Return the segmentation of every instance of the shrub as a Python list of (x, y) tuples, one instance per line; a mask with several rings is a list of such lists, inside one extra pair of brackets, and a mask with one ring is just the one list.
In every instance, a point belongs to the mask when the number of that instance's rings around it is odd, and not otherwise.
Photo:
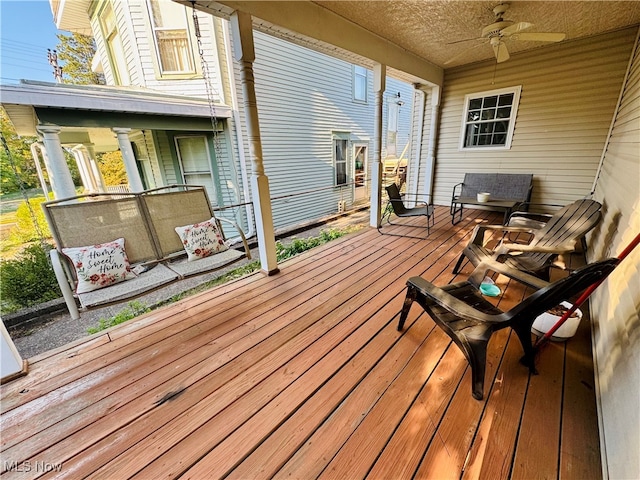
[(0, 261), (0, 292), (2, 296), (2, 307), (3, 313), (45, 302), (61, 297), (61, 293), (49, 259), (49, 252), (52, 245), (36, 243), (26, 247), (13, 259)]
[[(20, 204), (16, 211), (16, 225), (11, 231), (11, 237), (15, 243), (26, 243), (41, 240), (40, 232), (44, 238), (50, 238), (51, 234), (42, 209), (41, 204), (45, 201), (44, 197), (29, 200), (29, 206), (26, 201)], [(30, 210), (31, 209), (35, 215), (35, 222)]]
[(125, 322), (138, 316), (148, 312), (151, 310), (148, 306), (138, 301), (130, 301), (126, 307), (114, 316), (107, 319), (103, 318), (99, 319), (99, 325), (96, 327), (91, 327), (87, 330), (90, 335), (106, 329)]

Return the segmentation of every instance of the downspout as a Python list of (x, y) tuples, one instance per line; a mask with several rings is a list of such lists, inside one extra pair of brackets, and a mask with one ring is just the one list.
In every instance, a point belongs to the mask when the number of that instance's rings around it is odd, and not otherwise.
[(411, 134), (412, 141), (415, 145), (414, 153), (412, 157), (412, 168), (410, 168), (416, 172), (415, 176), (410, 170), (407, 174), (407, 177), (410, 182), (408, 187), (409, 193), (415, 194), (417, 199), (419, 184), (419, 176), (422, 148), (422, 144), (424, 124), (424, 115), (426, 104), (426, 95), (424, 91), (420, 89), (418, 85), (414, 85), (414, 94), (417, 95), (417, 99), (414, 103), (418, 111), (418, 123), (417, 127)]
[(612, 118), (607, 136), (604, 145), (600, 160), (591, 190), (590, 195), (594, 194), (596, 189), (610, 141), (615, 122), (620, 109), (624, 93), (634, 61), (635, 57), (637, 53), (640, 36), (640, 29), (639, 27), (630, 57), (624, 79), (620, 91), (617, 103)]
[[(238, 108), (238, 102), (236, 86), (233, 70), (233, 56), (231, 50), (231, 43), (228, 22), (223, 20), (222, 22), (225, 45), (225, 52), (227, 64), (227, 73), (230, 92), (231, 90), (231, 106), (238, 148), (238, 154), (241, 172), (243, 194), (246, 203), (251, 197), (249, 189), (249, 181), (246, 162), (244, 138), (242, 132), (240, 114)], [(252, 204), (248, 203), (245, 207), (246, 210), (248, 229), (246, 236), (251, 237), (255, 235), (254, 224), (253, 219)]]
[(429, 196), (433, 194), (433, 185), (434, 181), (436, 156), (435, 157), (436, 137), (438, 132), (440, 99), (441, 93), (441, 86), (435, 86), (431, 88), (431, 104), (432, 108), (429, 138), (427, 156), (427, 167), (425, 175), (425, 188), (424, 192), (425, 196)]

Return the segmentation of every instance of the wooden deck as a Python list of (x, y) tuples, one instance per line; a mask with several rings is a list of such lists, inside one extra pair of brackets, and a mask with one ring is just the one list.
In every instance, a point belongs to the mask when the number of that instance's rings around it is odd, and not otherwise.
[[(536, 377), (518, 362), (522, 348), (509, 330), (502, 330), (490, 341), (484, 401), (476, 401), (471, 397), (470, 371), (461, 353), (415, 304), (404, 332), (395, 331), (408, 277), (419, 274), (441, 285), (453, 281), (452, 266), (477, 222), (499, 223), (502, 215), (465, 209), (464, 221), (452, 227), (447, 210), (438, 206), (435, 226), (426, 240), (379, 234), (374, 228), (337, 240), (281, 264), (281, 273), (269, 278), (258, 273), (147, 314), (143, 317), (31, 360), (30, 375), (1, 386), (2, 468), (7, 478), (220, 478), (448, 478), (519, 479), (542, 478), (601, 478), (600, 457), (588, 321), (583, 321), (577, 335), (565, 344), (552, 343), (540, 353)], [(495, 301), (506, 310), (528, 293), (523, 287), (496, 278), (505, 293)], [(426, 230), (413, 227), (385, 227), (382, 231), (425, 236)]]

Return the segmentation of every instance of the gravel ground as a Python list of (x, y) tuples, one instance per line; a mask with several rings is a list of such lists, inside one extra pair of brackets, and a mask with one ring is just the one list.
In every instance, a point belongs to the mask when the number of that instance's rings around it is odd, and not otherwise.
[[(100, 318), (110, 318), (122, 310), (127, 304), (119, 304), (113, 306), (82, 312), (80, 320), (72, 320), (65, 308), (63, 312), (51, 314), (41, 317), (32, 326), (21, 328), (17, 327), (9, 329), (13, 340), (22, 357), (26, 359), (59, 347), (88, 335), (88, 328), (98, 326)], [(221, 275), (224, 271), (234, 269), (248, 261), (244, 260), (236, 263), (224, 270), (183, 280), (135, 299), (146, 305), (153, 305), (167, 298), (200, 285)], [(285, 244), (293, 238), (306, 238), (317, 235), (320, 230), (330, 228), (343, 227), (347, 225), (367, 225), (369, 220), (369, 209), (334, 219), (281, 240)], [(252, 249), (253, 260), (259, 258), (257, 249)]]

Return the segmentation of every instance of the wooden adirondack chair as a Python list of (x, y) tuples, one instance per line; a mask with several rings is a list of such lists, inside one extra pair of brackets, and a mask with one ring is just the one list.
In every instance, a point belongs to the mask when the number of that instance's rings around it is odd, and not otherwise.
[[(601, 204), (593, 200), (581, 199), (564, 207), (551, 216), (545, 224), (539, 223), (540, 228), (506, 226), (500, 225), (479, 225), (473, 230), (472, 238), (463, 251), (454, 268), (452, 273), (458, 273), (463, 261), (466, 256), (475, 267), (485, 259), (491, 258), (504, 263), (510, 267), (541, 276), (549, 279), (549, 269), (558, 255), (575, 251), (577, 243), (599, 222), (601, 215)], [(534, 236), (528, 244), (507, 243), (505, 234), (523, 232), (530, 233)], [(503, 234), (503, 239), (493, 251), (485, 246), (485, 234), (488, 230)]]
[[(535, 373), (535, 353), (531, 339), (531, 327), (537, 316), (606, 277), (620, 261), (617, 257), (602, 261), (588, 265), (576, 270), (566, 277), (551, 284), (491, 260), (478, 266), (468, 280), (438, 288), (420, 277), (412, 277), (407, 281), (408, 290), (399, 321), (398, 330), (402, 330), (410, 309), (414, 301), (418, 303), (444, 332), (451, 338), (464, 354), (472, 369), (472, 396), (479, 400), (483, 398), (483, 391), (487, 346), (492, 333), (503, 328), (510, 327), (517, 333), (525, 354), (521, 362), (529, 367), (531, 372)], [(479, 290), (480, 283), (489, 269), (539, 288), (541, 288), (507, 312), (502, 311), (483, 298)]]

